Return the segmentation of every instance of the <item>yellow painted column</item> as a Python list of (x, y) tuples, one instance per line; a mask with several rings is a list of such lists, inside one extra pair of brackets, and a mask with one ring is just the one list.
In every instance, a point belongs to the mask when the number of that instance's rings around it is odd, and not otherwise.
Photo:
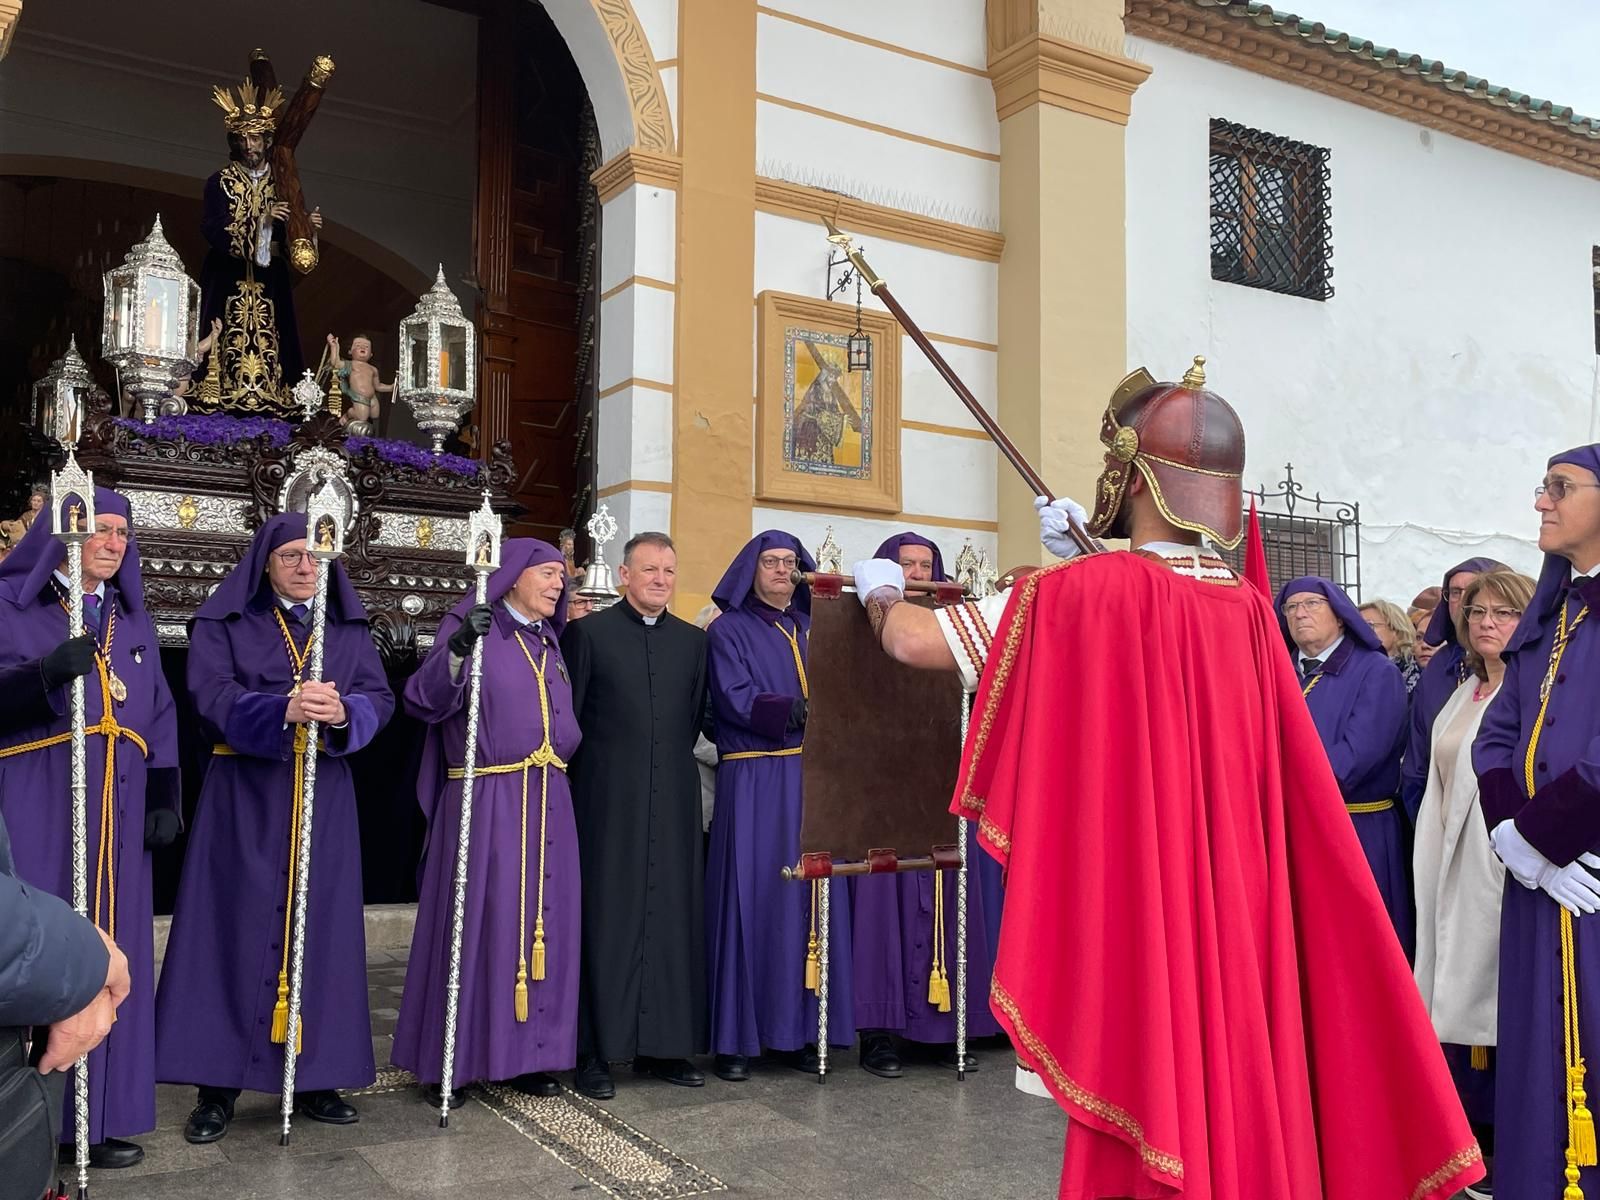
[[(1001, 124), (1001, 230), (1007, 239), (1000, 267), (998, 397), (1000, 422), (1056, 492), (1093, 508), (1092, 488), (1103, 458), (1097, 435), (1104, 406), (1116, 382), (1126, 373), (1125, 131), (1133, 93), (1150, 69), (1121, 55), (1123, 0), (988, 0), (989, 67)], [(1009, 471), (1002, 470), (998, 495), (1000, 567), (1044, 561), (1030, 495)]]
[(672, 533), (678, 548), (679, 582), (675, 611), (692, 616), (704, 602), (735, 552), (750, 537), (753, 487), (753, 289), (755, 237), (756, 6), (680, 0), (679, 63), (680, 78), (679, 133), (682, 169), (678, 211), (675, 410)]

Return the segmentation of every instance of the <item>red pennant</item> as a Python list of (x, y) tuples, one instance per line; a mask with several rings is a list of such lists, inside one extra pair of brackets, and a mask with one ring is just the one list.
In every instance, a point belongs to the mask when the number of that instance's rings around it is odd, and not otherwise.
[(1270, 599), (1273, 593), (1263, 539), (1255, 499), (1251, 498), (1244, 556), (1244, 577)]

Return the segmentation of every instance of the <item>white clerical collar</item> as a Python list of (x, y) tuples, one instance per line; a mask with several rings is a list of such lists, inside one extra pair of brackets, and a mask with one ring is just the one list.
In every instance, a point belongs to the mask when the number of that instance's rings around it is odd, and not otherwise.
[(536, 630), (540, 629), (542, 625), (542, 620), (528, 617), (519, 611), (508, 601), (503, 601), (503, 606), (510, 616), (521, 626), (526, 628), (530, 627)]
[[(1334, 641), (1324, 648), (1319, 655), (1314, 656), (1320, 664), (1325, 665), (1339, 645), (1345, 640), (1345, 635), (1341, 633)], [(1308, 657), (1303, 650), (1297, 650), (1297, 666), (1303, 669), (1304, 663)]]
[(1593, 579), (1600, 570), (1600, 564), (1598, 564), (1587, 572), (1579, 571), (1574, 565), (1571, 570), (1571, 579), (1573, 583), (1582, 580)]
[(660, 618), (659, 616), (650, 616), (641, 614), (641, 619), (645, 625), (650, 626), (656, 625)]
[[(73, 585), (66, 575), (61, 570), (57, 570), (52, 573), (54, 579), (62, 589), (70, 594)], [(103, 601), (105, 597), (105, 581), (97, 581), (95, 587), (86, 591), (85, 595), (92, 595)]]

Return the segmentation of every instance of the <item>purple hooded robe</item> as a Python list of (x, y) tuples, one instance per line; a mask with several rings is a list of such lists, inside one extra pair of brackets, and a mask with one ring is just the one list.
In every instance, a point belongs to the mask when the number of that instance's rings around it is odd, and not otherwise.
[[(1407, 871), (1398, 796), (1400, 761), (1406, 734), (1407, 698), (1403, 677), (1344, 590), (1327, 579), (1304, 577), (1286, 583), (1275, 600), (1280, 626), (1292, 656), (1297, 651), (1281, 609), (1288, 596), (1308, 592), (1326, 597), (1343, 627), (1343, 641), (1328, 655), (1320, 672), (1302, 679), (1307, 704), (1350, 812), (1351, 819), (1407, 957), (1414, 953), (1414, 901)], [(1379, 811), (1361, 811), (1357, 806), (1385, 804)]]
[[(1537, 850), (1560, 866), (1600, 847), (1600, 600), (1600, 583), (1594, 576), (1573, 580), (1573, 564), (1563, 557), (1547, 554), (1533, 599), (1502, 655), (1506, 666), (1503, 684), (1488, 706), (1472, 753), (1480, 784), (1480, 805), (1489, 831), (1508, 818)], [(1495, 1115), (1496, 1193), (1509, 1198), (1561, 1195), (1567, 1134), (1560, 908), (1544, 891), (1526, 888), (1508, 873), (1501, 915)], [(1596, 1108), (1595, 1048), (1600, 1040), (1600, 916), (1588, 915), (1574, 920), (1579, 1045), (1590, 1065), (1586, 1086), (1590, 1110)], [(1588, 445), (1554, 456), (1548, 466), (1571, 464), (1600, 474), (1600, 445)], [(1569, 636), (1544, 702), (1541, 693), (1563, 623)], [(1590, 1167), (1580, 1173), (1585, 1195), (1600, 1195), (1600, 1169)]]
[[(861, 1030), (888, 1030), (919, 1042), (944, 1044), (955, 1042), (955, 1006), (943, 1014), (928, 999), (928, 980), (933, 952), (935, 877), (942, 883), (945, 920), (944, 959), (953, 989), (956, 975), (957, 881), (955, 872), (908, 872), (891, 876), (868, 876), (851, 879), (854, 1001), (856, 1027)], [(999, 863), (969, 842), (968, 934), (967, 951), (968, 1036), (991, 1036), (1000, 1030), (987, 1002), (999, 927), (999, 905), (1003, 893)], [(902, 545), (927, 546), (933, 554), (933, 581), (948, 581), (939, 547), (929, 539), (909, 531), (885, 539), (873, 557), (898, 562)]]
[[(109, 855), (100, 882), (114, 885), (114, 904), (107, 895), (96, 924), (111, 933), (129, 960), (131, 991), (108, 1038), (89, 1055), (90, 1143), (142, 1133), (155, 1127), (154, 970), (150, 855), (144, 847), (146, 809), (177, 806), (177, 733), (173, 701), (161, 668), (157, 636), (144, 606), (138, 545), (131, 532), (122, 564), (107, 585), (97, 638), (114, 674), (128, 688), (125, 702), (112, 701), (112, 718), (129, 735), (116, 735), (111, 782)], [(5, 750), (71, 731), (71, 687), (44, 690), (38, 662), (68, 637), (68, 616), (53, 571), (63, 564), (64, 545), (51, 534), (48, 514), (42, 514), (0, 566), (0, 668), (32, 666), (30, 685), (36, 680), (35, 723), (0, 739), (0, 811), (10, 831), (19, 879), (71, 902), (73, 897), (69, 743), (10, 755)], [(101, 861), (108, 733), (91, 734), (86, 738), (87, 826), (90, 916), (95, 917), (98, 865)], [(92, 728), (102, 723), (106, 700), (97, 670), (84, 677), (86, 726)], [(96, 487), (95, 512), (130, 517), (128, 501), (114, 492)], [(61, 1137), (68, 1144), (73, 1138), (72, 1090), (69, 1086)]]
[[(284, 955), (289, 872), (294, 727), (285, 723), (295, 672), (274, 611), (280, 604), (266, 579), (269, 552), (306, 535), (306, 516), (287, 512), (271, 518), (256, 534), (241, 561), (198, 610), (190, 638), (187, 683), (204, 730), (217, 743), (200, 793), (180, 881), (157, 1000), (156, 1055), (160, 1081), (276, 1093), (282, 1083), (282, 1047), (269, 1039)], [(324, 727), (316, 780), (301, 1012), (302, 1040), (295, 1083), (301, 1092), (366, 1086), (375, 1078), (366, 977), (359, 832), (348, 756), (368, 744), (392, 713), (394, 703), (359, 598), (340, 564), (334, 561), (327, 593), (323, 680), (336, 684), (348, 714), (344, 727)], [(309, 611), (303, 623), (284, 613), (293, 640), (308, 648), (313, 624)]]
[[(707, 629), (708, 679), (719, 762), (708, 858), (705, 902), (707, 963), (712, 1052), (756, 1057), (764, 1048), (792, 1052), (816, 1041), (818, 997), (805, 987), (806, 954), (811, 927), (811, 886), (782, 880), (780, 870), (800, 860), (802, 765), (798, 754), (774, 755), (801, 747), (803, 731), (786, 728), (793, 703), (803, 692), (789, 638), (794, 636), (804, 662), (809, 628), (810, 590), (798, 585), (789, 607), (780, 612), (759, 600), (754, 589), (757, 561), (765, 550), (793, 551), (802, 570), (815, 570), (814, 561), (794, 535), (769, 529), (743, 546), (712, 594), (723, 614)], [(829, 879), (830, 896), (829, 1043), (848, 1047), (854, 1040), (848, 890)]]
[[(451, 1088), (479, 1080), (506, 1081), (524, 1073), (567, 1069), (575, 1065), (580, 951), (580, 873), (570, 787), (565, 769), (475, 775), (463, 934), (457, 1036)], [(429, 825), (419, 872), (419, 909), (391, 1060), (427, 1083), (440, 1083), (462, 783), (446, 776), (464, 762), (470, 665), (466, 659), (453, 676), (448, 641), (476, 602), (470, 593), (442, 621), (432, 651), (404, 688), (407, 711), (429, 725), (416, 794)], [(551, 748), (562, 764), (571, 760), (581, 737), (558, 639), (567, 619), (565, 591), (552, 618), (525, 626), (503, 600), (526, 568), (564, 561), (557, 548), (536, 539), (511, 539), (502, 544), (501, 565), (488, 582), (487, 601), (494, 609), (494, 622), (484, 638), (476, 761), (480, 768), (520, 763), (546, 742), (536, 673), (528, 658), (544, 664)], [(547, 974), (534, 980), (530, 949), (541, 910)], [(520, 956), (527, 964), (527, 1022), (514, 1019), (520, 943)], [(545, 799), (542, 905), (539, 909), (541, 798)]]
[(1450, 697), (1466, 677), (1465, 652), (1459, 641), (1448, 601), (1450, 581), (1455, 575), (1465, 572), (1481, 574), (1504, 566), (1496, 560), (1480, 557), (1466, 560), (1452, 567), (1444, 576), (1440, 590), (1440, 601), (1431, 616), (1423, 638), (1426, 643), (1439, 647), (1412, 691), (1407, 742), (1402, 765), (1401, 796), (1408, 821), (1414, 824), (1428, 779), (1434, 722)]

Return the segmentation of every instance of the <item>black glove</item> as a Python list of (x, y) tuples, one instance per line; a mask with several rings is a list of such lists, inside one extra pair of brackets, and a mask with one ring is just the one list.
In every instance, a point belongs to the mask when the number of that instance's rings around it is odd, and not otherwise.
[(173, 845), (180, 831), (180, 822), (178, 814), (170, 809), (160, 808), (147, 811), (145, 818), (144, 845), (145, 850), (158, 850)]
[(803, 698), (798, 697), (793, 700), (786, 727), (786, 733), (804, 729), (808, 716), (808, 702)]
[(47, 690), (53, 690), (89, 673), (94, 667), (96, 644), (93, 636), (84, 635), (64, 641), (41, 660), (41, 673)]
[(492, 624), (492, 609), (487, 605), (477, 605), (469, 610), (460, 626), (450, 637), (447, 644), (450, 652), (463, 659), (470, 655), (474, 644), (489, 631)]

